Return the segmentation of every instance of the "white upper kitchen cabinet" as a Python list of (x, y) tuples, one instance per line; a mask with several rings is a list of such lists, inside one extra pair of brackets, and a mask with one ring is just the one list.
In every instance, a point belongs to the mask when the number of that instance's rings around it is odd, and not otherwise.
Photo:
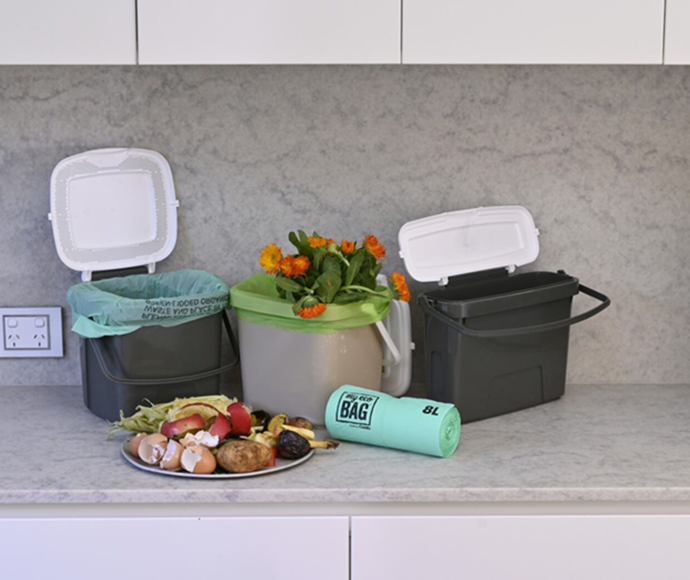
[[(403, 41), (402, 62), (414, 64), (661, 64), (663, 48), (664, 0), (403, 0)], [(689, 0), (674, 0), (681, 3)]]
[(690, 0), (666, 0), (666, 25), (664, 59), (664, 64), (690, 64)]
[(0, 0), (0, 64), (136, 64), (136, 17), (135, 0)]
[(353, 64), (400, 63), (400, 0), (138, 0), (139, 60), (141, 64)]

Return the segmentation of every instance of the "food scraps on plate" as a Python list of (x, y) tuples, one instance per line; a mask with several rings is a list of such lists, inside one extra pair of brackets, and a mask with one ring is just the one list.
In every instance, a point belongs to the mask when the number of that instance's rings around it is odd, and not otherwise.
[(316, 440), (313, 425), (309, 420), (300, 417), (290, 418), (284, 414), (272, 416), (262, 411), (254, 411), (243, 403), (222, 395), (201, 397), (179, 398), (171, 402), (155, 405), (140, 405), (134, 415), (125, 418), (121, 412), (121, 419), (112, 425), (109, 434), (124, 430), (136, 433), (129, 441), (129, 449), (132, 455), (147, 464), (168, 471), (185, 471), (195, 474), (210, 474), (215, 472), (248, 473), (275, 466), (277, 457), (293, 460), (302, 458), (313, 449), (336, 449), (338, 442)]

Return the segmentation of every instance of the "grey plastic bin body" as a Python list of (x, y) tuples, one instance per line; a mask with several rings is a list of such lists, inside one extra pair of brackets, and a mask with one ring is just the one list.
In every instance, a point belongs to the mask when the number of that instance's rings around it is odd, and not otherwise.
[[(425, 314), (425, 350), (428, 394), (431, 399), (456, 404), (465, 423), (508, 413), (558, 399), (564, 394), (569, 340), (569, 327), (598, 313), (611, 303), (606, 296), (579, 284), (578, 279), (561, 272), (533, 272), (509, 275), (504, 269), (453, 278), (449, 287), (424, 294), (418, 300)], [(572, 298), (580, 291), (600, 300), (601, 304), (583, 314), (571, 317)]]
[[(85, 405), (96, 415), (110, 421), (118, 420), (121, 409), (126, 416), (134, 413), (137, 405), (147, 401), (154, 403), (163, 403), (179, 397), (219, 394), (221, 374), (237, 364), (238, 352), (227, 315), (224, 311), (182, 325), (170, 327), (149, 326), (126, 335), (81, 340), (82, 381)], [(222, 324), (224, 323), (233, 347), (234, 360), (221, 368)]]

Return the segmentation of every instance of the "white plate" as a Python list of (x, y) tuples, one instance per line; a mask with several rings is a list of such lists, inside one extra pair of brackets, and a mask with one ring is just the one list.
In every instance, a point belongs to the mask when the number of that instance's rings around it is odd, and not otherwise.
[(134, 457), (129, 450), (129, 440), (125, 440), (122, 447), (122, 454), (126, 461), (141, 470), (157, 474), (178, 477), (200, 479), (235, 479), (259, 476), (283, 471), (292, 468), (305, 462), (311, 458), (314, 454), (314, 449), (311, 449), (309, 453), (300, 459), (290, 460), (279, 458), (276, 459), (276, 466), (272, 467), (267, 467), (257, 471), (246, 473), (195, 474), (183, 471), (172, 471), (164, 470), (160, 467), (147, 464), (138, 458)]

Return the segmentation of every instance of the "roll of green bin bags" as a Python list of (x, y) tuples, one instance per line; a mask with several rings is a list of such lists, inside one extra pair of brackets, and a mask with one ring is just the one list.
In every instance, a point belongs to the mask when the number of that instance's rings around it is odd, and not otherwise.
[(338, 439), (441, 457), (447, 457), (453, 454), (457, 447), (460, 438), (461, 422), (460, 414), (454, 405), (425, 399), (405, 398), (399, 399), (383, 393), (355, 386), (345, 385), (336, 390), (330, 398), (327, 405), (325, 423), (331, 436)]

